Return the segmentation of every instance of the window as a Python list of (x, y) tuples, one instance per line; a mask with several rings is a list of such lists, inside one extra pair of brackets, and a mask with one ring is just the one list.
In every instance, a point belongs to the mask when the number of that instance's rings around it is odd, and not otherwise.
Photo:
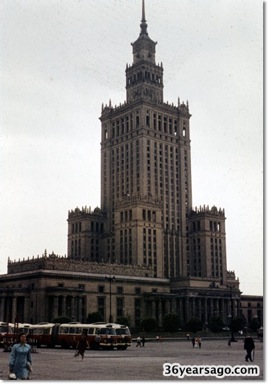
[(99, 297), (98, 300), (98, 311), (103, 317), (104, 318), (105, 318), (105, 314), (104, 310), (105, 306), (105, 298), (101, 297)]
[(117, 308), (116, 311), (117, 314), (117, 318), (125, 316), (124, 315), (124, 299), (122, 298), (117, 298), (116, 301)]
[(141, 288), (137, 287), (135, 289), (135, 293), (136, 295), (140, 295), (141, 293)]
[(117, 288), (117, 293), (119, 294), (123, 294), (123, 287), (119, 286)]

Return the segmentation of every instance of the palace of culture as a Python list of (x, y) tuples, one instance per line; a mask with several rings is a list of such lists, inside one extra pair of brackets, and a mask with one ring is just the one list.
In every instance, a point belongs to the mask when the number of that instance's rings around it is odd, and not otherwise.
[(194, 317), (206, 324), (213, 315), (221, 316), (226, 324), (231, 316), (235, 317), (240, 314), (241, 294), (235, 273), (227, 270), (225, 220), (224, 209), (205, 206), (194, 208), (192, 204), (192, 190), (190, 120), (191, 116), (188, 103), (177, 101), (173, 104), (165, 102), (163, 94), (164, 81), (162, 64), (156, 64), (156, 42), (149, 37), (145, 14), (145, 4), (142, 0), (142, 17), (139, 36), (132, 44), (133, 60), (126, 68), (126, 100), (118, 106), (113, 106), (111, 102), (101, 108), (101, 206), (92, 210), (87, 207), (77, 208), (68, 212), (68, 244), (67, 257), (44, 253), (41, 257), (17, 261), (8, 260), (8, 273), (0, 276), (0, 319), (14, 322), (16, 316), (20, 322), (35, 323), (52, 320), (59, 317), (66, 317), (84, 323), (89, 313), (100, 312), (103, 316), (104, 321), (115, 321), (122, 317), (128, 317), (132, 327), (138, 326), (141, 320), (154, 317), (161, 326), (164, 314), (176, 313), (184, 323)]

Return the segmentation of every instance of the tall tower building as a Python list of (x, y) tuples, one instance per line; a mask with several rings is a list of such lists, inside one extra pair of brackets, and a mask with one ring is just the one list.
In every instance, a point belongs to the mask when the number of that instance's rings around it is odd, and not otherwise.
[(101, 123), (101, 207), (92, 211), (86, 207), (69, 212), (68, 247), (68, 254), (70, 258), (116, 264), (146, 267), (150, 269), (153, 277), (169, 279), (173, 293), (181, 283), (193, 279), (211, 279), (220, 286), (227, 286), (227, 279), (225, 213), (223, 209), (205, 206), (193, 208), (192, 195), (190, 120), (191, 116), (188, 102), (167, 103), (164, 99), (164, 72), (163, 65), (156, 62), (156, 42), (149, 37), (148, 28), (145, 16), (145, 5), (143, 0), (140, 33), (136, 41), (132, 45), (133, 61), (126, 66), (126, 99), (118, 106), (113, 106), (111, 101), (102, 107), (100, 119)]
[(190, 274), (189, 233), (189, 215), (192, 205), (190, 126), (190, 116), (188, 104), (178, 102), (176, 106), (165, 102), (163, 92), (164, 85), (162, 64), (156, 64), (156, 43), (149, 37), (143, 0), (142, 7), (142, 15), (140, 35), (132, 45), (134, 62), (126, 67), (126, 101), (118, 107), (113, 107), (111, 103), (103, 107), (100, 119), (102, 124), (101, 157), (101, 209), (107, 216), (105, 246), (107, 261), (126, 264), (148, 265), (153, 268), (155, 277), (167, 277), (173, 279)]

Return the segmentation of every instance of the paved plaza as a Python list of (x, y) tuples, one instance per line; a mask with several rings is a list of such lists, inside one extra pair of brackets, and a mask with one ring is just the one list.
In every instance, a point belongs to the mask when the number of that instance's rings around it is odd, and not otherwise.
[[(239, 365), (243, 366), (258, 365), (261, 374), (257, 377), (243, 377), (243, 379), (254, 380), (259, 380), (264, 378), (263, 369), (263, 343), (256, 341), (255, 358), (254, 363), (245, 363), (245, 353), (243, 349), (243, 340), (240, 340), (229, 347), (226, 339), (218, 340), (203, 340), (201, 349), (192, 347), (191, 341), (179, 341), (147, 342), (144, 347), (137, 347), (135, 342), (125, 351), (101, 351), (87, 350), (83, 362), (80, 357), (74, 357), (74, 350), (39, 348), (37, 352), (32, 354), (33, 362), (33, 372), (30, 378), (35, 381), (77, 380), (92, 381), (129, 380), (140, 381), (152, 380), (157, 381), (178, 380), (178, 377), (172, 376), (167, 377), (163, 376), (163, 365), (165, 363), (195, 366), (208, 365), (213, 366), (225, 365), (232, 366)], [(6, 380), (8, 376), (8, 366), (9, 352), (4, 352), (0, 351), (0, 379)], [(186, 377), (182, 380), (215, 380), (215, 377)], [(233, 376), (220, 379), (222, 380), (241, 380), (242, 378)]]

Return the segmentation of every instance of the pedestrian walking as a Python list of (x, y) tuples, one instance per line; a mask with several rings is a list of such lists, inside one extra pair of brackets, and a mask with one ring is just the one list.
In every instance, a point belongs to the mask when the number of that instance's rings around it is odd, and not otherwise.
[(142, 347), (146, 346), (145, 345), (145, 337), (142, 337), (141, 342)]
[(9, 371), (11, 379), (17, 379), (26, 380), (30, 378), (30, 372), (32, 372), (31, 346), (25, 341), (27, 341), (25, 332), (18, 335), (18, 343), (14, 344), (11, 350), (9, 361)]
[(202, 341), (201, 337), (197, 337), (199, 338), (197, 339), (199, 348), (201, 348), (201, 345)]
[(89, 346), (85, 333), (84, 335), (83, 333), (80, 339), (77, 344), (76, 348), (77, 350), (74, 356), (76, 357), (77, 356), (81, 355), (81, 359), (83, 360), (84, 359), (84, 355), (85, 351)]
[(192, 346), (195, 347), (195, 337), (193, 335), (192, 340)]
[(245, 349), (247, 353), (245, 359), (248, 363), (249, 359), (251, 362), (253, 361), (252, 356), (252, 350), (253, 352), (255, 348), (255, 344), (253, 338), (249, 335), (245, 337), (244, 344), (244, 349)]
[(138, 335), (137, 340), (136, 348), (137, 347), (141, 347), (141, 339)]

